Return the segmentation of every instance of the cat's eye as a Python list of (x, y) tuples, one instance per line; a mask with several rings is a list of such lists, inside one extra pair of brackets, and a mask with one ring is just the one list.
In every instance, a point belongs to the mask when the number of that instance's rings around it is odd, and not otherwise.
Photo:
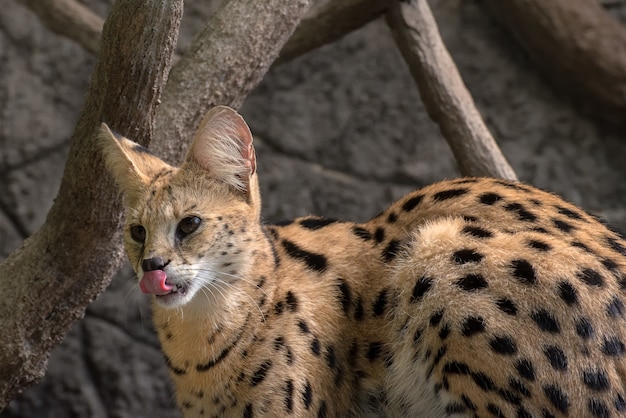
[(132, 239), (137, 242), (142, 243), (145, 241), (146, 236), (146, 232), (145, 228), (141, 225), (134, 225), (130, 227), (130, 234)]
[(178, 225), (176, 233), (177, 237), (181, 238), (192, 233), (197, 230), (201, 223), (201, 219), (196, 216), (190, 216), (182, 219)]

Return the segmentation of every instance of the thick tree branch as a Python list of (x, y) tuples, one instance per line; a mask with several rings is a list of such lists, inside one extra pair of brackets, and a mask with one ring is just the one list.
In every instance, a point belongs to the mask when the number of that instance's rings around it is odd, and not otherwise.
[(103, 119), (120, 132), (131, 135), (145, 145), (151, 137), (154, 113), (169, 70), (182, 12), (182, 0), (115, 1), (104, 28), (101, 54), (92, 79), (85, 105), (75, 130), (59, 193), (44, 225), (0, 265), (0, 364), (0, 410), (25, 387), (40, 379), (43, 375), (50, 348), (61, 340), (72, 323), (83, 315), (85, 307), (107, 286), (122, 258), (120, 242), (120, 204), (101, 162), (95, 132)]
[(52, 31), (75, 41), (90, 53), (97, 54), (100, 46), (101, 34), (104, 20), (94, 13), (88, 8), (74, 0), (20, 0), (38, 16), (40, 20), (46, 27)]
[(387, 22), (418, 86), (421, 97), (430, 116), (438, 125), (444, 137), (451, 147), (463, 175), (499, 177), (509, 179), (517, 179), (516, 175), (504, 157), (483, 121), (478, 110), (439, 34), (436, 23), (426, 0), (413, 0), (409, 2), (394, 1), (387, 14)]
[(321, 5), (304, 18), (282, 50), (275, 64), (278, 65), (291, 60), (314, 49), (337, 40), (349, 33), (382, 16), (390, 4), (390, 0), (330, 0)]
[(556, 85), (573, 97), (585, 108), (607, 121), (622, 126), (626, 125), (626, 27), (611, 17), (596, 0), (484, 0), (486, 4), (496, 18), (500, 20), (526, 50), (532, 59)]
[(224, 3), (197, 37), (189, 49), (173, 69), (158, 110), (156, 135), (152, 147), (157, 154), (175, 163), (180, 161), (201, 119), (210, 107), (219, 104), (228, 105), (235, 108), (239, 107), (249, 92), (258, 84), (301, 19), (314, 0), (232, 0)]

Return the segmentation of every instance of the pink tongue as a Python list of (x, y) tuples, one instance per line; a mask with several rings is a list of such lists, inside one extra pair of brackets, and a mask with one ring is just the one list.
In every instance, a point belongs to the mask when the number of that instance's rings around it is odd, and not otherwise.
[(166, 284), (166, 273), (161, 270), (155, 270), (151, 271), (145, 272), (140, 282), (140, 288), (142, 292), (146, 294), (165, 295), (170, 293), (174, 287)]

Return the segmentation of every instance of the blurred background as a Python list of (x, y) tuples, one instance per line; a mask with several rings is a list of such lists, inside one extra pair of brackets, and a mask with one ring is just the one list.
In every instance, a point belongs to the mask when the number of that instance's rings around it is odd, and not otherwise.
[[(310, 213), (363, 222), (412, 189), (459, 174), (449, 148), (424, 110), (416, 87), (384, 21), (379, 19), (333, 43), (271, 70), (239, 109), (255, 134), (265, 219), (269, 223)], [(553, 87), (532, 63), (522, 49), (479, 0), (431, 0), (431, 6), (445, 42), (486, 123), (521, 180), (556, 193), (610, 222), (617, 230), (626, 231), (626, 129), (612, 127), (570, 102), (568, 92)], [(96, 58), (72, 41), (51, 32), (18, 0), (0, 0), (0, 261), (43, 223), (58, 189), (69, 144)], [(126, 266), (52, 353), (45, 378), (10, 404), (0, 418), (87, 417), (178, 417), (157, 339), (152, 329), (147, 298), (139, 293), (131, 272)], [(216, 1), (187, 0), (178, 49), (181, 54), (215, 8)], [(603, 8), (626, 25), (626, 0), (602, 1)], [(104, 18), (113, 0), (84, 0), (84, 4)]]

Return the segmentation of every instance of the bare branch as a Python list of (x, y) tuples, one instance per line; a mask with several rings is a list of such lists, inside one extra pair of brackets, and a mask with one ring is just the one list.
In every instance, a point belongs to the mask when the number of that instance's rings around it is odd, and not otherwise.
[(90, 53), (97, 54), (100, 46), (102, 28), (104, 20), (80, 3), (74, 0), (20, 0), (34, 12), (45, 26), (52, 31), (75, 41)]
[(502, 154), (475, 106), (474, 102), (441, 38), (434, 18), (426, 0), (413, 0), (409, 2), (394, 1), (387, 14), (387, 22), (418, 86), (421, 97), (430, 116), (438, 125), (444, 137), (451, 147), (463, 175), (497, 177), (516, 180), (516, 175)]
[(309, 7), (313, 0), (232, 0), (224, 3), (197, 37), (189, 49), (173, 69), (158, 110), (156, 135), (152, 148), (159, 155), (175, 163), (180, 161), (187, 146), (202, 117), (210, 107), (220, 104), (238, 108), (249, 92), (258, 84)]
[(73, 322), (83, 316), (85, 307), (107, 286), (122, 258), (120, 242), (120, 204), (102, 164), (95, 136), (96, 129), (104, 119), (119, 132), (132, 133), (139, 142), (146, 144), (152, 135), (153, 118), (160, 94), (168, 74), (182, 12), (182, 0), (158, 1), (115, 1), (104, 28), (102, 50), (92, 79), (85, 106), (75, 130), (60, 190), (44, 225), (0, 265), (0, 319), (0, 410), (21, 390), (40, 379), (43, 374), (50, 349), (61, 340)]
[(282, 50), (275, 64), (278, 65), (291, 60), (314, 49), (337, 40), (347, 34), (382, 16), (390, 4), (390, 0), (331, 0), (312, 11), (300, 24)]
[(610, 16), (596, 0), (486, 0), (485, 3), (495, 17), (501, 21), (526, 50), (537, 66), (541, 68), (554, 83), (577, 100), (585, 108), (605, 120), (617, 125), (626, 126), (626, 27)]

